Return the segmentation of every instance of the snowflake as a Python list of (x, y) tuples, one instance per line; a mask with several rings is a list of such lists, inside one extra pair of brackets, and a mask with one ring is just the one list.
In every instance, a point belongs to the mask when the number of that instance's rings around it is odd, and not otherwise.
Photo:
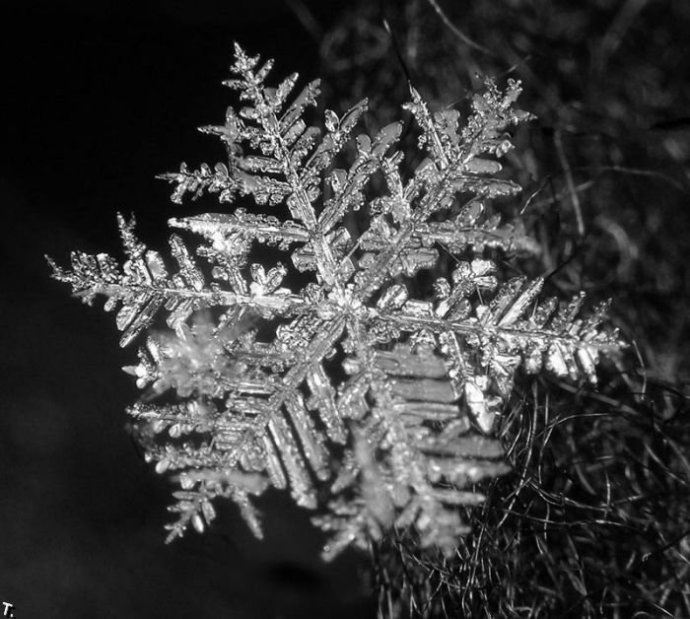
[[(270, 486), (289, 490), (298, 505), (319, 511), (313, 522), (332, 534), (323, 552), (328, 559), (350, 545), (364, 547), (392, 527), (414, 527), (424, 545), (451, 552), (467, 529), (459, 508), (484, 501), (476, 483), (507, 471), (500, 442), (492, 435), (496, 419), (510, 397), (517, 369), (595, 382), (599, 356), (614, 353), (622, 346), (616, 333), (604, 329), (605, 304), (583, 314), (581, 295), (565, 305), (539, 296), (544, 280), (520, 278), (504, 281), (486, 252), (529, 253), (538, 249), (519, 221), (504, 222), (490, 211), (491, 199), (518, 194), (520, 186), (500, 176), (500, 159), (513, 147), (507, 129), (531, 117), (514, 107), (520, 84), (510, 81), (504, 92), (489, 80), (464, 123), (452, 108), (432, 114), (415, 88), (406, 107), (419, 127), (418, 143), (406, 150), (401, 145), (402, 121), (385, 126), (373, 136), (353, 133), (368, 104), (364, 100), (342, 115), (326, 109), (322, 129), (306, 124), (304, 113), (318, 102), (319, 81), (311, 82), (295, 96), (296, 73), (272, 88), (265, 84), (273, 62), (263, 63), (237, 46), (229, 87), (238, 91), (242, 108), (228, 108), (224, 125), (201, 128), (224, 142), (228, 162), (162, 175), (175, 186), (172, 202), (216, 193), (221, 204), (253, 203), (252, 212), (236, 206), (222, 212), (169, 220), (169, 226), (201, 240), (193, 253), (177, 233), (169, 238), (175, 269), (136, 238), (133, 219), (118, 218), (126, 259), (122, 267), (110, 255), (73, 252), (70, 270), (52, 264), (55, 279), (68, 283), (89, 304), (97, 294), (106, 296), (106, 310), (118, 309), (116, 319), (123, 347), (145, 332), (138, 365), (125, 368), (147, 392), (128, 412), (138, 420), (140, 439), (158, 472), (171, 472), (180, 488), (173, 493), (178, 520), (169, 526), (171, 540), (191, 525), (201, 532), (215, 517), (214, 501), (220, 496), (233, 500), (256, 535), (261, 536), (260, 518), (251, 500)], [(156, 316), (165, 315), (169, 331), (154, 329)], [(433, 296), (417, 293), (433, 275)], [(285, 258), (267, 267), (271, 255)]]

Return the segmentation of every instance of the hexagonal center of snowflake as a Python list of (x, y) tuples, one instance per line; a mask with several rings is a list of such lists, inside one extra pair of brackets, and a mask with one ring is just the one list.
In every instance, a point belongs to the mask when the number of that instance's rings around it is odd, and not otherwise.
[(334, 290), (329, 293), (325, 301), (318, 306), (317, 312), (320, 318), (326, 320), (335, 318), (337, 316), (348, 316), (353, 317), (360, 316), (364, 311), (364, 307), (361, 301), (357, 298), (353, 292), (352, 287), (348, 286), (347, 288)]

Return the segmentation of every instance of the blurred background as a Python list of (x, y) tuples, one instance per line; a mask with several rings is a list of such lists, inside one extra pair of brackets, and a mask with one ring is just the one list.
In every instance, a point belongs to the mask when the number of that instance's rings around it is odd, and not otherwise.
[[(552, 441), (539, 455), (516, 452), (513, 459), (541, 481), (532, 488), (510, 475), (494, 490), (503, 532), (492, 537), (488, 526), (482, 548), (469, 539), (467, 550), (488, 557), (472, 574), (479, 595), (462, 598), (466, 613), (473, 598), (485, 616), (651, 616), (690, 616), (690, 524), (688, 312), (690, 297), (687, 258), (690, 247), (690, 59), (686, 49), (690, 4), (668, 0), (522, 0), (455, 2), (436, 0), (194, 0), (93, 1), (5, 0), (0, 8), (2, 143), (0, 173), (0, 249), (1, 255), (0, 322), (0, 600), (16, 605), (15, 617), (265, 617), (376, 616), (366, 559), (351, 553), (326, 566), (319, 559), (320, 540), (305, 514), (276, 492), (262, 499), (266, 540), (255, 541), (232, 507), (220, 508), (220, 518), (207, 534), (163, 545), (169, 484), (144, 463), (125, 430), (125, 407), (137, 397), (136, 385), (119, 368), (132, 362), (135, 350), (121, 350), (111, 316), (70, 299), (66, 288), (50, 280), (44, 253), (64, 264), (71, 249), (120, 255), (115, 213), (136, 213), (140, 238), (157, 247), (166, 239), (165, 220), (190, 212), (168, 202), (170, 189), (154, 175), (223, 157), (220, 145), (194, 129), (221, 120), (233, 94), (223, 87), (235, 40), (251, 52), (277, 59), (274, 76), (299, 71), (303, 79), (324, 78), (327, 106), (339, 110), (366, 95), (374, 110), (365, 124), (377, 126), (398, 117), (398, 104), (406, 99), (408, 77), (435, 108), (464, 104), (485, 75), (523, 80), (521, 106), (539, 117), (520, 137), (509, 171), (526, 189), (515, 205), (544, 249), (535, 273), (552, 272), (551, 291), (566, 296), (585, 288), (593, 300), (614, 297), (613, 317), (643, 359), (622, 378), (613, 376), (600, 395), (552, 384), (538, 386), (551, 395), (551, 419), (570, 419), (540, 431)], [(462, 561), (454, 566), (436, 560), (416, 574), (425, 583), (470, 582)], [(513, 518), (500, 511), (518, 482), (522, 483)]]

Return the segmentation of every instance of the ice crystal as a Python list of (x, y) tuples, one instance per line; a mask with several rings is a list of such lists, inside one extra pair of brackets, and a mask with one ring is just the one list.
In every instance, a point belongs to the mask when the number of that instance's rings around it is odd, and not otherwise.
[[(87, 303), (104, 294), (108, 311), (114, 309), (123, 347), (146, 331), (137, 366), (126, 367), (146, 394), (128, 411), (138, 422), (141, 441), (159, 473), (172, 472), (181, 489), (173, 493), (178, 520), (169, 526), (170, 539), (183, 534), (189, 524), (200, 531), (215, 518), (214, 500), (223, 496), (235, 502), (255, 534), (261, 536), (260, 518), (250, 499), (270, 486), (289, 490), (297, 504), (319, 511), (313, 522), (333, 534), (323, 552), (330, 558), (349, 545), (364, 547), (390, 527), (415, 527), (423, 544), (451, 552), (466, 529), (459, 507), (483, 501), (476, 482), (505, 473), (500, 442), (491, 434), (496, 418), (507, 403), (517, 369), (595, 382), (598, 358), (621, 347), (617, 335), (602, 328), (606, 307), (582, 313), (582, 295), (565, 304), (538, 297), (544, 281), (522, 277), (503, 282), (484, 248), (516, 254), (537, 249), (518, 221), (504, 222), (487, 208), (491, 200), (520, 192), (519, 185), (501, 176), (500, 158), (513, 147), (507, 129), (530, 118), (514, 107), (520, 84), (511, 81), (503, 92), (489, 80), (464, 123), (455, 109), (432, 113), (414, 87), (407, 105), (420, 131), (417, 148), (405, 154), (416, 166), (406, 173), (400, 141), (402, 121), (385, 126), (373, 136), (353, 133), (368, 104), (364, 100), (341, 115), (326, 109), (322, 128), (306, 124), (305, 112), (316, 104), (320, 85), (313, 81), (293, 97), (298, 75), (291, 75), (274, 88), (265, 85), (273, 61), (263, 63), (237, 46), (228, 86), (238, 92), (241, 108), (228, 108), (224, 125), (201, 128), (225, 143), (227, 162), (162, 175), (174, 185), (173, 202), (181, 203), (186, 195), (217, 194), (220, 203), (255, 203), (254, 212), (239, 208), (169, 221), (171, 227), (200, 240), (193, 253), (177, 233), (169, 238), (174, 267), (135, 237), (134, 220), (118, 219), (127, 261), (121, 266), (107, 254), (72, 253), (71, 270), (53, 265), (55, 279), (68, 283)], [(432, 298), (414, 298), (418, 275), (440, 274), (441, 250), (455, 256), (455, 266), (434, 282)], [(257, 247), (269, 246), (286, 257), (273, 265), (253, 261)], [(154, 329), (159, 313), (167, 318), (168, 332)]]

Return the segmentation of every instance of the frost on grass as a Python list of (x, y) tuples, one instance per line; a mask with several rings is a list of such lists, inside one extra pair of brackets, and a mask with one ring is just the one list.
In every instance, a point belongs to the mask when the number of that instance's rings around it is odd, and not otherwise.
[[(451, 553), (466, 530), (458, 508), (484, 500), (475, 483), (506, 472), (501, 445), (492, 433), (496, 418), (507, 403), (517, 370), (595, 381), (597, 360), (621, 347), (617, 335), (602, 328), (606, 307), (582, 312), (582, 295), (567, 303), (540, 297), (543, 280), (520, 277), (503, 282), (485, 249), (512, 254), (536, 250), (518, 221), (502, 221), (487, 208), (488, 201), (518, 193), (521, 187), (502, 176), (500, 160), (512, 147), (507, 129), (530, 118), (514, 107), (520, 85), (510, 81), (504, 92), (491, 82), (474, 99), (466, 121), (453, 109), (432, 113), (414, 88), (405, 107), (416, 120), (418, 145), (404, 152), (400, 144), (403, 122), (392, 123), (371, 136), (355, 129), (368, 104), (364, 100), (341, 115), (326, 109), (321, 127), (309, 125), (304, 114), (318, 102), (317, 80), (296, 91), (297, 75), (291, 75), (275, 87), (265, 84), (273, 64), (248, 55), (237, 45), (228, 86), (239, 93), (240, 107), (227, 109), (224, 125), (201, 128), (224, 142), (227, 161), (162, 175), (174, 186), (173, 203), (214, 193), (221, 205), (220, 212), (170, 220), (169, 225), (188, 239), (172, 233), (168, 260), (135, 237), (134, 220), (118, 219), (126, 257), (122, 266), (109, 255), (73, 252), (70, 269), (53, 265), (54, 275), (90, 304), (96, 295), (106, 296), (106, 310), (115, 310), (123, 347), (141, 336), (138, 365), (125, 368), (146, 393), (128, 412), (137, 420), (141, 441), (159, 473), (170, 472), (178, 483), (169, 538), (180, 536), (190, 524), (201, 532), (215, 517), (214, 503), (221, 497), (235, 501), (255, 535), (261, 536), (260, 518), (251, 500), (270, 486), (289, 490), (297, 504), (318, 511), (313, 522), (331, 534), (323, 554), (330, 558), (349, 545), (365, 547), (390, 527), (413, 527), (424, 544)], [(418, 279), (438, 275), (431, 295), (418, 299)], [(167, 331), (152, 328), (159, 314), (166, 318)], [(284, 261), (267, 264), (266, 255), (283, 255)], [(455, 258), (444, 270), (442, 252)], [(404, 172), (403, 157), (412, 162), (413, 172)]]

